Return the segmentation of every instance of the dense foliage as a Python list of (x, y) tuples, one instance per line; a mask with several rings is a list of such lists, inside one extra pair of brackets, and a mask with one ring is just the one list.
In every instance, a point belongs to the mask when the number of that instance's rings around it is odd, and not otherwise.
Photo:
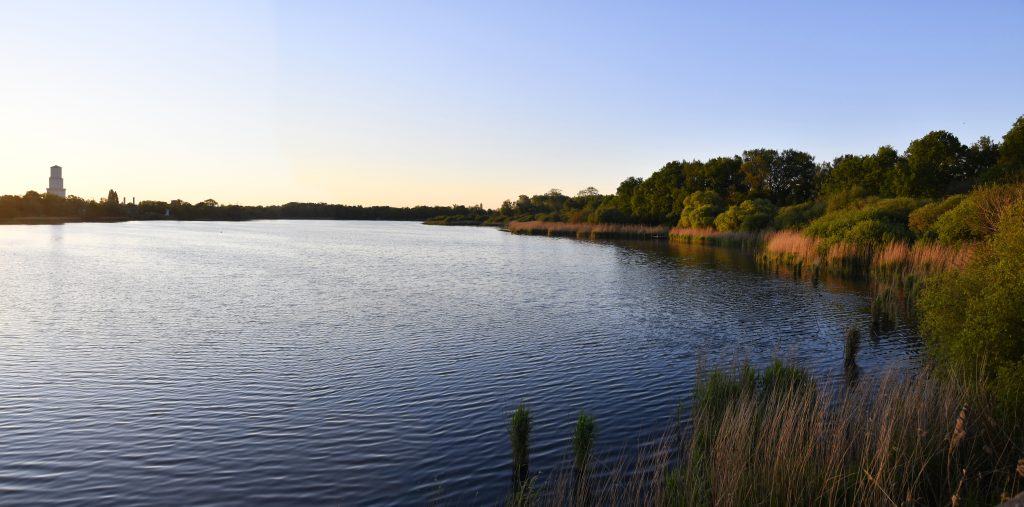
[(1004, 208), (992, 235), (976, 257), (965, 269), (949, 271), (938, 275), (924, 289), (920, 298), (921, 329), (929, 344), (929, 349), (946, 367), (991, 380), (1003, 410), (1009, 412), (1019, 411), (1024, 403), (1024, 284), (1024, 200)]

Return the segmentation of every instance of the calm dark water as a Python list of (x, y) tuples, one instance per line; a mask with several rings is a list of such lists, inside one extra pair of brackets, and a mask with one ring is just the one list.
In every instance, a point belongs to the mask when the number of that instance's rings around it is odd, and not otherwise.
[[(678, 402), (690, 400), (698, 360), (731, 366), (744, 357), (761, 366), (773, 356), (791, 357), (825, 377), (841, 372), (843, 332), (852, 325), (867, 331), (866, 296), (858, 286), (812, 285), (757, 273), (750, 259), (735, 250), (647, 243), (602, 243), (512, 235), (492, 229), (432, 227), (407, 222), (292, 222), (71, 224), (60, 226), (4, 226), (0, 232), (0, 503), (97, 505), (264, 504), (378, 505), (440, 503), (495, 504), (504, 496), (511, 475), (505, 418), (521, 399), (533, 407), (536, 427), (531, 471), (547, 475), (567, 456), (574, 417), (583, 408), (595, 414), (599, 425), (597, 445), (605, 459), (658, 436), (670, 425)], [(907, 330), (863, 344), (860, 363), (866, 370), (913, 365), (919, 346)]]

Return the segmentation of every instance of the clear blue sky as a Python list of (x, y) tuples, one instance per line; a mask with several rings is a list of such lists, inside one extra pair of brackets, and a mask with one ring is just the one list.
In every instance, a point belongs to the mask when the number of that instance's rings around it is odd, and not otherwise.
[(853, 2), (755, 3), (607, 2), (281, 1), (54, 2), (0, 2), (4, 108), (0, 112), (0, 194), (44, 189), (49, 165), (63, 165), (69, 193), (96, 199), (112, 187), (127, 197), (221, 201), (254, 204), (295, 200), (394, 205), (472, 203), (496, 206), (504, 199), (559, 188), (570, 194), (591, 184), (607, 194), (628, 176), (646, 176), (668, 161), (734, 154), (753, 147), (797, 148), (826, 160), (843, 153), (867, 153), (886, 143), (902, 151), (909, 141), (933, 129), (946, 129), (968, 144), (985, 134), (998, 139), (1024, 110), (1024, 2)]

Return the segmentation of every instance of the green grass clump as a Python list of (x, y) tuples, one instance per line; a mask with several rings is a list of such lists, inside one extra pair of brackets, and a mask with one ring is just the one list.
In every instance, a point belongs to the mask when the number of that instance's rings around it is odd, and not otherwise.
[(532, 416), (525, 404), (521, 403), (511, 415), (509, 425), (509, 432), (512, 449), (512, 457), (514, 478), (517, 484), (524, 483), (528, 475), (529, 457), (529, 440), (532, 427)]
[(574, 455), (574, 464), (578, 473), (583, 474), (591, 457), (592, 453), (594, 439), (596, 435), (596, 423), (594, 417), (587, 414), (581, 411), (576, 423), (572, 439), (572, 444)]

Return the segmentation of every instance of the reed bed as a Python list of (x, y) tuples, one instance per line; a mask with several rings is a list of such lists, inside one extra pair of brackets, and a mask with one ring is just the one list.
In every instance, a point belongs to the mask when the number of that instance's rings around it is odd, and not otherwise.
[(573, 237), (580, 239), (606, 239), (611, 238), (644, 239), (665, 238), (669, 231), (669, 226), (651, 226), (635, 224), (602, 224), (553, 222), (535, 221), (521, 222), (511, 221), (506, 227), (509, 232), (518, 234)]
[(821, 387), (791, 374), (786, 382), (769, 384), (767, 372), (752, 377), (748, 370), (731, 377), (714, 374), (697, 391), (691, 424), (668, 431), (659, 443), (640, 449), (636, 460), (623, 459), (583, 478), (584, 484), (569, 469), (553, 475), (548, 483), (534, 484), (530, 494), (510, 497), (511, 505), (684, 505), (688, 506), (793, 505), (839, 506), (944, 505), (995, 505), (1024, 490), (1024, 443), (1019, 422), (1008, 423), (996, 421), (992, 401), (978, 383), (936, 378), (926, 372), (910, 375), (891, 372), (857, 380), (853, 385)]
[(838, 243), (827, 246), (822, 240), (793, 231), (778, 231), (766, 234), (763, 256), (765, 262), (782, 264), (792, 267), (800, 264), (845, 274), (873, 275), (886, 271), (902, 271), (924, 276), (952, 269), (959, 269), (967, 265), (973, 255), (976, 246), (972, 244), (949, 246), (933, 243), (890, 242), (880, 246)]

